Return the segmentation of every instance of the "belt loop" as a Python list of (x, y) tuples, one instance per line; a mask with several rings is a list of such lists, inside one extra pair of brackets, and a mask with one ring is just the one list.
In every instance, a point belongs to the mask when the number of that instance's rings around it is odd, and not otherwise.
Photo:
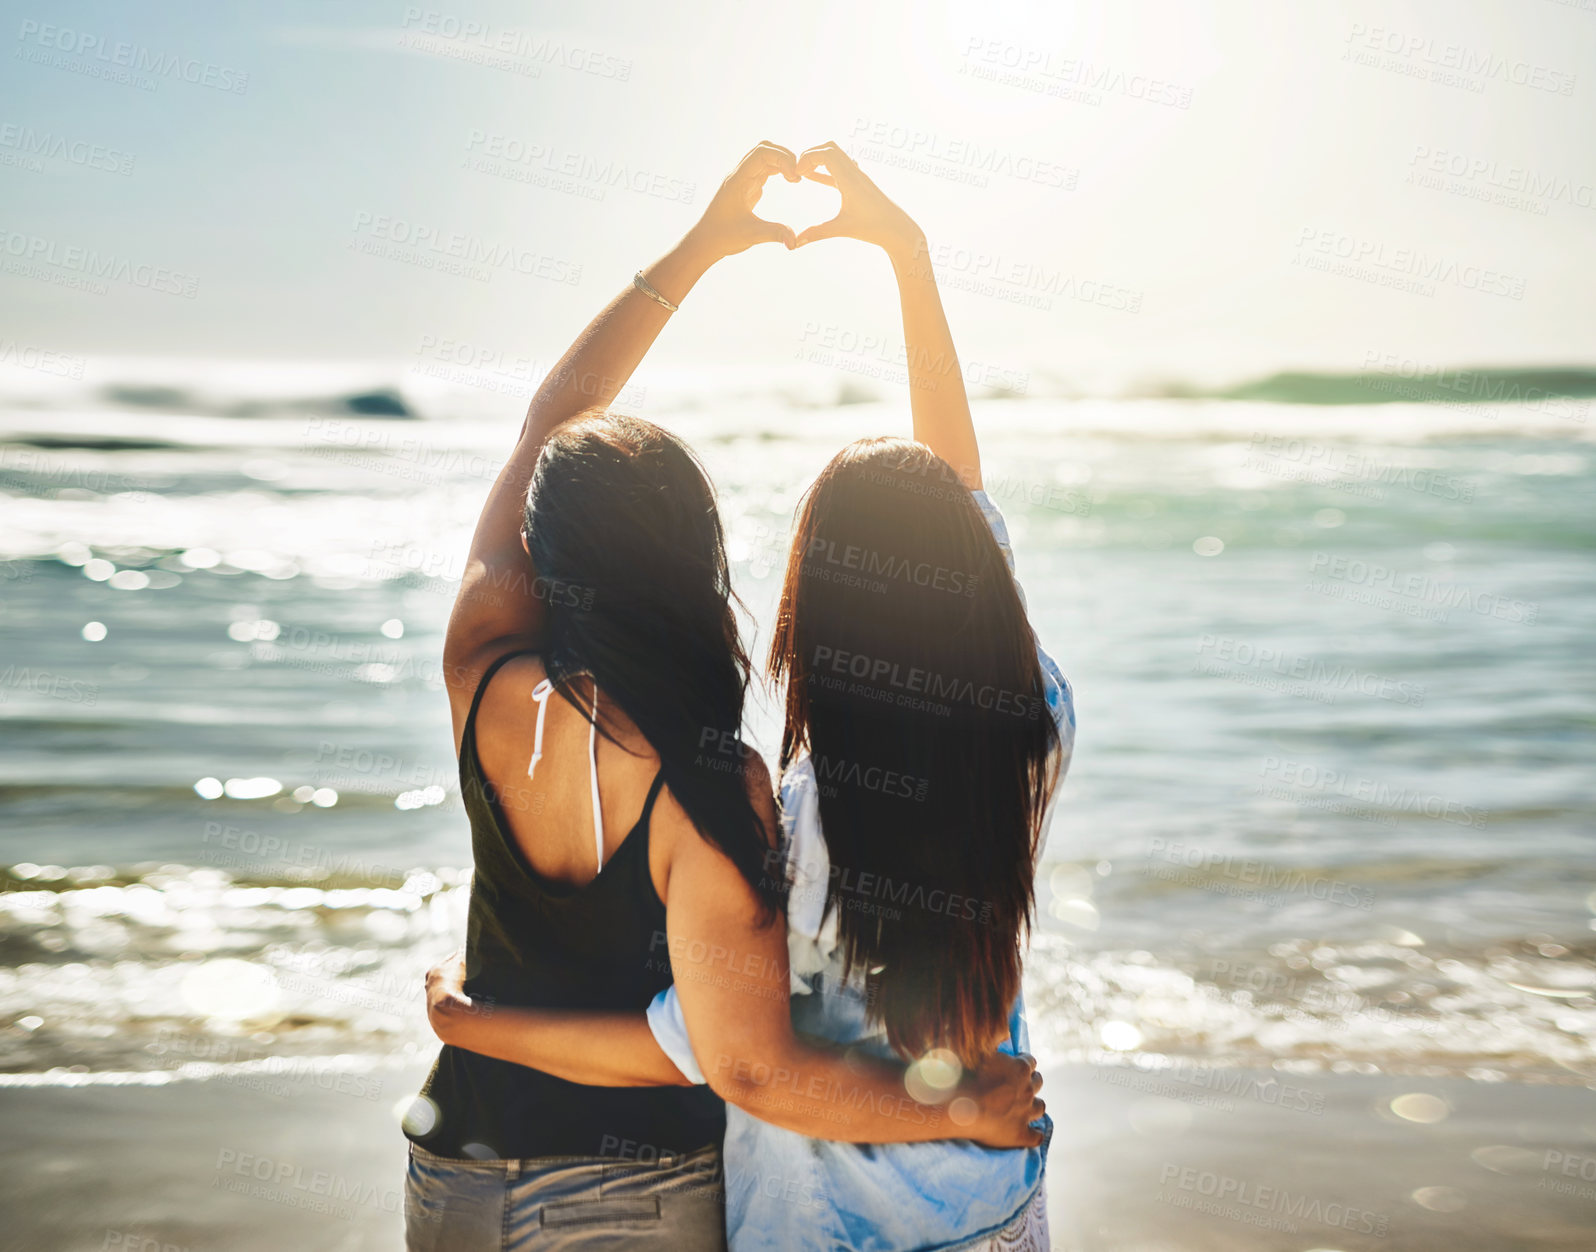
[(521, 1164), (520, 1160), (513, 1159), (506, 1162), (506, 1177), (508, 1182), (515, 1183), (519, 1179), (521, 1168)]
[(658, 1167), (662, 1169), (672, 1169), (680, 1164), (680, 1153), (673, 1151), (661, 1152), (657, 1160)]

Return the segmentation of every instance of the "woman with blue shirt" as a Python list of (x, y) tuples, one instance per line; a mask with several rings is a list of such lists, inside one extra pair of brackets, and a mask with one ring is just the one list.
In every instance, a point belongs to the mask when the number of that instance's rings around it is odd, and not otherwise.
[[(749, 941), (704, 945), (661, 936), (675, 983), (636, 1015), (475, 1006), (455, 962), (429, 974), (429, 1013), (444, 1042), (597, 1086), (707, 1083), (729, 1102), (723, 1155), (727, 1238), (732, 1249), (1047, 1249), (1043, 1171), (1051, 1126), (1041, 1104), (1021, 1145), (988, 1147), (967, 1138), (978, 1112), (970, 1084), (997, 1055), (1023, 1056), (1029, 1047), (1020, 992), (1021, 948), (1034, 905), (1034, 874), (1049, 802), (1069, 763), (1075, 730), (1071, 690), (1029, 627), (1003, 519), (981, 488), (978, 450), (962, 379), (921, 231), (838, 148), (830, 143), (803, 153), (798, 172), (840, 190), (840, 215), (797, 236), (798, 245), (836, 236), (858, 239), (886, 250), (900, 287), (915, 439), (862, 439), (839, 452), (805, 496), (787, 569), (770, 661), (787, 694), (781, 763), (781, 839), (766, 861), (775, 882), (786, 889), (787, 968), (772, 970), (753, 939), (759, 919), (747, 918)], [(862, 1068), (907, 1061), (902, 1106), (788, 1065), (753, 1027), (733, 1050), (711, 1026), (711, 1001), (744, 987), (750, 1008), (786, 983), (795, 1034), (839, 1049)], [(902, 1135), (873, 1123), (870, 1144), (847, 1141), (863, 1101), (901, 1121)], [(709, 743), (752, 777), (763, 769), (738, 746)]]

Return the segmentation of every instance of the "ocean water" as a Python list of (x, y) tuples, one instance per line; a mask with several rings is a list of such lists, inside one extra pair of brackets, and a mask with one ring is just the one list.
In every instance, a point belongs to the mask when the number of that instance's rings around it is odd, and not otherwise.
[[(975, 400), (988, 487), (1008, 516), (1034, 625), (1076, 687), (1080, 728), (1074, 765), (1053, 814), (1027, 980), (1032, 1029), (1050, 1054), (1105, 1063), (1228, 1065), (1596, 1085), (1596, 876), (1592, 872), (1596, 483), (1589, 376), (1525, 374), (1498, 388), (1288, 376), (1224, 392), (1081, 397), (1037, 379)], [(476, 511), (516, 432), (530, 379), (423, 361), (405, 369), (131, 365), (115, 387), (12, 369), (0, 390), (0, 1084), (144, 1083), (365, 1071), (409, 1064), (432, 1047), (421, 1012), (420, 972), (462, 934), (469, 854), (439, 669), (442, 631)], [(764, 642), (797, 498), (827, 457), (854, 436), (908, 429), (904, 389), (875, 367), (842, 374), (658, 376), (631, 388), (622, 405), (673, 426), (697, 448), (717, 484), (755, 654)], [(767, 753), (776, 743), (775, 700), (760, 692), (748, 728)]]

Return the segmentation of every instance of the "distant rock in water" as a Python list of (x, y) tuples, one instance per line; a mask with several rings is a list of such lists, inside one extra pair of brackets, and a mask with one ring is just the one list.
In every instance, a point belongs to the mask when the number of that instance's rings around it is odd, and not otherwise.
[(6, 442), (20, 446), (53, 450), (132, 451), (164, 450), (192, 446), (152, 437), (105, 435), (56, 435), (24, 433), (9, 435)]
[(368, 416), (379, 416), (403, 418), (413, 418), (418, 416), (397, 392), (390, 389), (381, 389), (373, 391), (342, 397), (342, 406), (350, 412)]
[(410, 419), (421, 416), (395, 388), (387, 387), (341, 392), (306, 391), (300, 394), (229, 394), (225, 391), (187, 388), (163, 384), (117, 383), (100, 388), (100, 396), (113, 407), (158, 410), (167, 413), (250, 418), (305, 412), (322, 413), (346, 413), (368, 417)]
[(1284, 372), (1213, 391), (1168, 389), (1164, 394), (1184, 398), (1211, 398), (1319, 405), (1348, 405), (1405, 402), (1436, 403), (1536, 403), (1552, 397), (1596, 397), (1596, 369), (1577, 367), (1410, 367), (1404, 362), (1401, 367), (1357, 373)]
[(879, 394), (868, 385), (851, 379), (845, 379), (840, 382), (833, 403), (839, 407), (858, 404), (874, 403), (880, 399)]
[(268, 416), (285, 412), (346, 413), (369, 417), (411, 419), (421, 416), (396, 390), (384, 387), (366, 391), (327, 395), (314, 395), (263, 401), (251, 401), (235, 405), (224, 411), (233, 416)]
[(177, 387), (154, 385), (119, 384), (103, 387), (102, 394), (110, 404), (122, 407), (151, 408), (177, 412), (188, 411), (194, 407), (194, 399), (188, 391)]

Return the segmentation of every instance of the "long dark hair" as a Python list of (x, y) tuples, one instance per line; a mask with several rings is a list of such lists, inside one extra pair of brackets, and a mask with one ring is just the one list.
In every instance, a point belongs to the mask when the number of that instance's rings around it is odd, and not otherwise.
[[(702, 466), (683, 442), (650, 422), (596, 410), (559, 426), (544, 443), (530, 479), (524, 518), (526, 544), (548, 606), (545, 665), (554, 689), (592, 721), (595, 715), (576, 681), (586, 675), (628, 717), (659, 755), (665, 783), (702, 835), (727, 855), (759, 893), (767, 911), (781, 900), (780, 883), (767, 873), (765, 831), (749, 797), (739, 736), (751, 661), (740, 642), (720, 521), (712, 488)], [(596, 724), (613, 740), (600, 706)]]
[(878, 437), (848, 445), (822, 471), (802, 502), (770, 654), (771, 673), (787, 683), (781, 767), (808, 749), (818, 783), (821, 824), (832, 865), (826, 906), (835, 908), (848, 971), (865, 970), (870, 1014), (903, 1056), (946, 1047), (968, 1065), (985, 1056), (1002, 1033), (1020, 986), (1022, 942), (1034, 910), (1034, 863), (1058, 766), (1059, 735), (1046, 705), (1034, 638), (1004, 557), (971, 494), (946, 463), (918, 443)]

